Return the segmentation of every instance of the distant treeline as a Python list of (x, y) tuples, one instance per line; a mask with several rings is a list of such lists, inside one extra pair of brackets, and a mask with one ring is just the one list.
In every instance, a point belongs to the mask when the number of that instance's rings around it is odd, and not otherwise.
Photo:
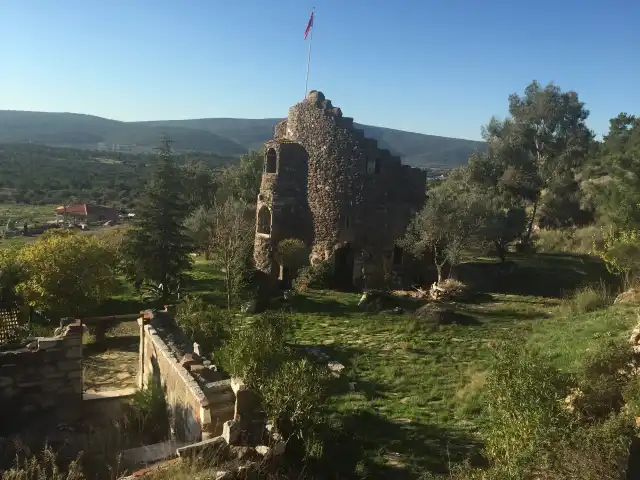
[[(149, 167), (153, 160), (155, 154), (135, 154), (116, 152), (104, 152), (52, 147), (34, 144), (0, 144), (0, 203), (49, 204), (59, 204), (79, 202), (87, 202), (127, 208), (133, 208), (149, 176)], [(205, 152), (175, 153), (176, 163), (192, 170), (214, 170), (237, 163), (238, 159)]]

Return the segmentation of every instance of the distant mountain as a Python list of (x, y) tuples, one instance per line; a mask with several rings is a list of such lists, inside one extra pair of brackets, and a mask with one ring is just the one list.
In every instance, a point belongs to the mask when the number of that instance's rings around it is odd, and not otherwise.
[[(251, 149), (256, 149), (273, 136), (273, 128), (280, 119), (245, 119), (223, 118), (137, 122), (122, 122), (84, 114), (33, 112), (0, 110), (0, 143), (29, 142), (55, 146), (63, 146), (88, 149), (96, 149), (102, 146), (110, 149), (115, 145), (126, 146), (134, 151), (144, 151), (156, 147), (162, 134), (168, 134), (177, 150), (198, 150), (226, 156), (238, 156)], [(469, 155), (476, 150), (483, 150), (486, 145), (482, 142), (420, 134), (385, 128), (356, 124), (357, 128), (363, 129), (366, 136), (378, 140), (379, 145), (402, 157), (405, 163), (416, 166), (453, 167), (466, 163)]]

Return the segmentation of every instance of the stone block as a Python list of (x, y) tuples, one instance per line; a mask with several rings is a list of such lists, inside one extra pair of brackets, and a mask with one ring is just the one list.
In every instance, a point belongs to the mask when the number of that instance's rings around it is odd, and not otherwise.
[(236, 397), (234, 414), (234, 418), (249, 421), (260, 415), (260, 400), (256, 393), (250, 390), (240, 390), (236, 392)]
[(230, 385), (234, 393), (237, 394), (239, 390), (244, 390), (247, 388), (243, 380), (239, 378), (235, 377), (231, 379)]
[(228, 420), (223, 425), (223, 430), (222, 437), (224, 438), (228, 445), (236, 445), (240, 441), (242, 434), (242, 429), (239, 421), (233, 420)]
[(46, 337), (42, 337), (37, 339), (37, 349), (40, 350), (47, 350), (49, 349), (58, 347), (61, 342), (59, 339)]
[(65, 358), (70, 359), (78, 359), (82, 358), (82, 346), (75, 346), (68, 348), (65, 353)]
[(208, 458), (210, 455), (219, 456), (227, 455), (229, 446), (223, 437), (219, 436), (211, 439), (191, 444), (177, 449), (177, 455), (180, 457), (188, 457), (194, 455), (199, 455), (206, 454)]
[(60, 361), (58, 364), (58, 368), (62, 371), (82, 370), (81, 360), (77, 359), (69, 359), (71, 360)]
[(10, 377), (6, 376), (0, 376), (0, 388), (4, 388), (9, 386), (13, 384), (14, 383), (14, 379)]
[(6, 398), (10, 398), (17, 394), (17, 389), (11, 386), (1, 389), (2, 393), (2, 397), (6, 399)]
[(73, 371), (69, 371), (66, 375), (67, 378), (72, 379), (79, 379), (83, 378), (83, 372), (80, 370), (71, 370)]

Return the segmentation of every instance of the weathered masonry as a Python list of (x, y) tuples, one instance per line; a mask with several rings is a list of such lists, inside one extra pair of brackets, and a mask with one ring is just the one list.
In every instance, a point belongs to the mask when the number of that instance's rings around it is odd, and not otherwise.
[(291, 107), (287, 119), (276, 125), (274, 139), (266, 142), (264, 171), (257, 203), (254, 260), (259, 269), (275, 277), (287, 274), (274, 261), (273, 252), (279, 242), (286, 238), (300, 238), (311, 248), (311, 263), (332, 259), (335, 277), (349, 284), (372, 286), (387, 276), (402, 278), (411, 272), (411, 260), (395, 243), (404, 233), (413, 214), (421, 208), (426, 198), (426, 172), (402, 164), (401, 159), (385, 149), (378, 148), (377, 141), (365, 137), (362, 131), (353, 127), (353, 119), (346, 117), (320, 92), (312, 91), (304, 101)]

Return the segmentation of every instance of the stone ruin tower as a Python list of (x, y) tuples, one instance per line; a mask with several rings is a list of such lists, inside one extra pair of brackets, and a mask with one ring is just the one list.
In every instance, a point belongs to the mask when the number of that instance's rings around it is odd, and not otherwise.
[(264, 171), (257, 203), (254, 258), (257, 268), (276, 279), (288, 274), (274, 261), (274, 252), (279, 242), (286, 238), (300, 238), (311, 250), (311, 264), (325, 260), (331, 260), (336, 281), (345, 285), (375, 287), (384, 277), (402, 279), (411, 270), (411, 260), (395, 243), (404, 233), (414, 213), (422, 207), (426, 198), (426, 171), (402, 165), (400, 158), (378, 147), (377, 141), (365, 137), (362, 130), (354, 128), (352, 118), (346, 117), (319, 91), (312, 91), (305, 100), (289, 108), (288, 118), (275, 125), (274, 139), (265, 143)]

